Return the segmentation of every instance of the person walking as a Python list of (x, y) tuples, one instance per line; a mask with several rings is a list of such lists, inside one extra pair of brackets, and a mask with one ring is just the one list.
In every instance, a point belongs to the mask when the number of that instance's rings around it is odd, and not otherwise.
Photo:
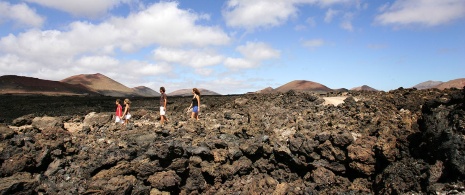
[(129, 123), (129, 119), (131, 118), (130, 110), (130, 106), (131, 102), (129, 99), (125, 99), (124, 102), (125, 108), (123, 114), (122, 114), (124, 121), (123, 125), (127, 125)]
[(165, 122), (169, 122), (168, 118), (166, 116), (167, 98), (167, 96), (165, 92), (165, 88), (164, 87), (160, 87), (160, 94), (161, 92), (160, 101), (160, 124), (163, 126)]
[(193, 94), (192, 102), (189, 108), (190, 110), (192, 107), (192, 111), (191, 118), (196, 118), (194, 119), (199, 120), (200, 104), (200, 92), (197, 88), (193, 88), (192, 92)]
[(123, 123), (122, 116), (123, 116), (122, 113), (122, 107), (120, 103), (121, 102), (120, 99), (117, 99), (116, 102), (115, 101), (117, 107), (116, 110), (115, 117), (116, 115), (115, 119), (115, 123)]

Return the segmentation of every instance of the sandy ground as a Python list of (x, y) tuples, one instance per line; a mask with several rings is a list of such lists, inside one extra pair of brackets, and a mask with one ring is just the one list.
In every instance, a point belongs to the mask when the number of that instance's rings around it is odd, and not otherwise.
[[(335, 106), (340, 105), (338, 104), (344, 103), (344, 100), (348, 97), (346, 96), (339, 96), (337, 97), (323, 97), (324, 101), (325, 100), (324, 104), (326, 105), (330, 105), (331, 104)], [(359, 100), (357, 98), (353, 98), (357, 101)]]

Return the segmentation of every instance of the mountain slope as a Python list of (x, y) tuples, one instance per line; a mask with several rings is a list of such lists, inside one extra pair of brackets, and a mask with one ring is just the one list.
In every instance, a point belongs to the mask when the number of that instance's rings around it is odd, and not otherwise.
[(435, 88), (439, 89), (454, 88), (461, 89), (465, 87), (465, 78), (461, 78), (459, 79), (451, 80), (447, 82), (439, 84)]
[(328, 92), (333, 91), (333, 90), (319, 83), (310, 81), (302, 80), (296, 80), (290, 82), (275, 89), (276, 92), (288, 92), (289, 90), (300, 91), (305, 91), (319, 93), (324, 93)]
[(356, 87), (355, 87), (349, 90), (356, 91), (379, 91), (367, 85), (362, 85), (364, 86)]
[(0, 77), (0, 94), (31, 94), (54, 95), (100, 95), (92, 90), (82, 85), (78, 84), (72, 84), (55, 81), (46, 80), (30, 77), (19, 76), (13, 75), (6, 75)]
[[(193, 95), (192, 93), (192, 89), (180, 89), (167, 94), (169, 96), (189, 96)], [(222, 95), (220, 94), (206, 89), (202, 89), (200, 88), (199, 90), (201, 95)]]
[(423, 82), (418, 84), (412, 87), (420, 90), (424, 89), (427, 89), (434, 88), (439, 85), (443, 83), (442, 81), (436, 81), (428, 80), (430, 81)]
[(65, 79), (61, 80), (61, 82), (72, 84), (81, 84), (97, 92), (106, 96), (112, 96), (116, 97), (127, 96), (139, 96), (133, 89), (129, 88), (114, 80), (104, 75), (99, 73), (95, 74), (82, 74), (69, 77)]
[(139, 86), (131, 89), (135, 90), (133, 91), (136, 93), (141, 96), (146, 97), (159, 97), (160, 95), (161, 94), (157, 92), (150, 88), (143, 86)]

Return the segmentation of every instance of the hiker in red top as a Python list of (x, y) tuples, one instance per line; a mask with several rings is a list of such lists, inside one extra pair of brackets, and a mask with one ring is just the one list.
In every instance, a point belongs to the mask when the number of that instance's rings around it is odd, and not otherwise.
[(116, 115), (115, 123), (123, 123), (122, 116), (122, 107), (120, 103), (120, 99), (117, 99), (116, 101), (117, 109), (116, 107), (116, 112), (115, 117)]

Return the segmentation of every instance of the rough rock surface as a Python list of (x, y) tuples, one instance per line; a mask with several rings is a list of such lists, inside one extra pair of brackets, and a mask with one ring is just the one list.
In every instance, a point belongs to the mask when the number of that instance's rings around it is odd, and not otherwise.
[[(190, 120), (185, 108), (190, 104), (190, 98), (169, 98), (168, 113), (169, 123), (160, 127), (156, 99), (133, 99), (132, 118), (128, 127), (114, 123), (114, 99), (99, 97), (85, 101), (78, 96), (73, 103), (49, 103), (57, 106), (45, 106), (50, 99), (34, 97), (24, 111), (13, 104), (1, 105), (6, 109), (23, 115), (2, 119), (5, 123), (0, 125), (0, 194), (217, 194), (432, 194), (465, 193), (465, 89), (439, 90), (399, 89), (388, 92), (350, 92), (342, 94), (329, 93), (325, 96), (348, 96), (341, 105), (326, 105), (322, 96), (313, 94), (293, 92), (274, 94), (251, 94), (239, 96), (214, 96), (202, 97), (202, 107), (199, 121)], [(70, 102), (74, 98), (62, 97)]]

